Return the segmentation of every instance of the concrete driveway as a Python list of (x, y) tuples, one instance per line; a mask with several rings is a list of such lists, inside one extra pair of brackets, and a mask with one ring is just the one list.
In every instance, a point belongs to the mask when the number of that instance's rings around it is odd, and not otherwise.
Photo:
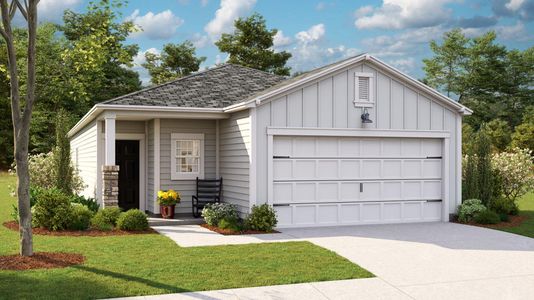
[[(198, 226), (156, 227), (157, 230), (173, 239), (181, 246), (194, 246), (292, 241), (305, 240), (334, 251), (375, 274), (377, 278), (365, 282), (357, 280), (350, 283), (333, 283), (331, 288), (326, 281), (320, 292), (327, 299), (339, 299), (340, 295), (336, 284), (343, 284), (341, 291), (347, 292), (346, 299), (369, 298), (457, 299), (532, 299), (534, 294), (534, 239), (489, 229), (450, 223), (420, 223), (416, 224), (355, 226), (281, 230), (283, 234), (242, 236), (221, 236)], [(258, 298), (262, 298), (277, 288), (273, 287), (253, 288), (260, 293)], [(360, 291), (365, 291), (377, 297), (366, 297)], [(302, 295), (303, 289), (299, 288), (295, 293)], [(281, 293), (279, 299), (287, 299)], [(242, 293), (249, 290), (243, 289)]]
[(334, 251), (374, 273), (377, 277), (411, 297), (417, 299), (526, 299), (534, 297), (534, 239), (489, 229), (450, 223), (424, 223), (420, 224), (385, 225), (305, 229), (289, 229), (282, 232), (297, 238), (308, 240), (318, 245)]

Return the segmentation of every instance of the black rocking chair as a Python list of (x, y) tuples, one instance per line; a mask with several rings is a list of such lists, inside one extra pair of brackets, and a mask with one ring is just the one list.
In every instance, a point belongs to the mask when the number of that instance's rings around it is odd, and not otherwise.
[(202, 180), (197, 177), (196, 180), (196, 195), (192, 195), (192, 204), (193, 216), (196, 218), (200, 217), (201, 212), (205, 205), (212, 203), (220, 203), (221, 196), (222, 192), (222, 178), (218, 179), (202, 179)]

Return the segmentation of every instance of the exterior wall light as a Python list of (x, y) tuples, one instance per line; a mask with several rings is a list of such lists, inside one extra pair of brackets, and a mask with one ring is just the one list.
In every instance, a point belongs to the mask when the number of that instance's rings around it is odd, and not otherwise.
[(364, 124), (369, 124), (374, 122), (369, 118), (369, 116), (368, 109), (366, 108), (364, 108), (364, 110), (361, 116), (362, 122)]

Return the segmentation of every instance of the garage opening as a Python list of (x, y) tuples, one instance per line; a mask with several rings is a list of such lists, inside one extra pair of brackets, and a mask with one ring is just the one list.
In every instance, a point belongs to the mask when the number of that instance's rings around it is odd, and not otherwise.
[(441, 221), (443, 208), (443, 138), (357, 137), (303, 136), (275, 136), (272, 142), (272, 194), (271, 201), (278, 215), (279, 227), (320, 226)]

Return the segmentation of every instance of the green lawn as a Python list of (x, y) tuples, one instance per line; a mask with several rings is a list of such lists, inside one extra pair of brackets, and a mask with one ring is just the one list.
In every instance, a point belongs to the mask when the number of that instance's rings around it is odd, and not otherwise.
[[(170, 293), (231, 288), (357, 278), (366, 278), (374, 276), (367, 271), (332, 252), (307, 242), (276, 243), (190, 248), (181, 248), (163, 235), (142, 235), (106, 237), (62, 237), (34, 236), (34, 251), (58, 251), (82, 253), (87, 259), (83, 265), (61, 269), (21, 271), (0, 271), (0, 299), (84, 299)], [(11, 205), (16, 200), (8, 195), (8, 185), (15, 183), (13, 178), (0, 173), (0, 223), (10, 218)], [(18, 234), (0, 225), (0, 254), (13, 254), (18, 252)]]
[(534, 192), (530, 192), (521, 198), (518, 203), (520, 210), (520, 214), (528, 216), (528, 219), (519, 226), (510, 228), (504, 228), (499, 230), (501, 230), (521, 235), (529, 237), (534, 238)]

